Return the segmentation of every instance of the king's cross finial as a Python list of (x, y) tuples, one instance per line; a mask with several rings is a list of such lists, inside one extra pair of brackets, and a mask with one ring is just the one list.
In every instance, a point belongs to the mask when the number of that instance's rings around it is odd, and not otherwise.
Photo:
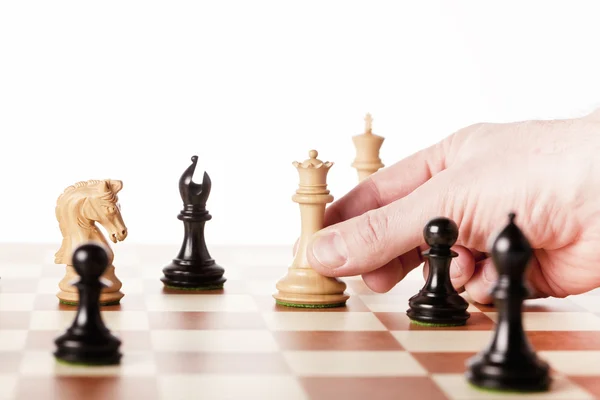
[(365, 120), (365, 133), (369, 134), (372, 133), (372, 123), (373, 119), (370, 113), (367, 113), (364, 120)]

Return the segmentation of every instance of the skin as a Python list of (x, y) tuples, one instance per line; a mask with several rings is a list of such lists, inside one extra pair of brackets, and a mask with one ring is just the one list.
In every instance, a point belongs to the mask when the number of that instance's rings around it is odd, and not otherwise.
[(534, 252), (527, 274), (533, 297), (564, 297), (585, 292), (600, 286), (600, 123), (600, 109), (581, 118), (549, 121), (525, 121), (510, 123), (480, 123), (461, 129), (440, 142), (372, 175), (326, 209), (325, 228), (315, 234), (307, 249), (307, 260), (316, 271), (326, 276), (339, 277), (361, 275), (367, 286), (375, 292), (387, 292), (423, 262), (420, 253), (426, 249), (423, 237), (423, 228), (430, 219), (439, 216), (449, 217), (457, 223), (460, 234), (454, 249), (459, 255), (451, 264), (450, 273), (453, 286), (460, 291), (466, 291), (474, 301), (486, 304), (491, 302), (490, 292), (498, 276), (487, 251), (496, 232), (507, 224), (509, 211), (517, 213), (516, 222), (529, 240)]

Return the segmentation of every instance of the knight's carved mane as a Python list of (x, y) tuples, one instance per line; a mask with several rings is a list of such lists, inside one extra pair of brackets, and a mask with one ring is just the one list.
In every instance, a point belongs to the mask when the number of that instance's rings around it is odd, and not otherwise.
[(80, 181), (65, 188), (62, 194), (58, 197), (55, 209), (55, 214), (59, 224), (59, 228), (63, 238), (62, 244), (55, 256), (55, 263), (61, 264), (64, 253), (68, 234), (64, 226), (66, 222), (61, 216), (61, 211), (65, 208), (71, 209), (73, 214), (79, 214), (81, 206), (86, 198), (90, 197), (91, 192), (85, 189), (104, 182), (105, 186), (98, 186), (98, 188), (106, 188), (106, 192), (100, 192), (98, 198), (105, 201), (115, 204), (118, 202), (118, 196), (113, 190), (109, 179), (104, 180), (96, 180)]

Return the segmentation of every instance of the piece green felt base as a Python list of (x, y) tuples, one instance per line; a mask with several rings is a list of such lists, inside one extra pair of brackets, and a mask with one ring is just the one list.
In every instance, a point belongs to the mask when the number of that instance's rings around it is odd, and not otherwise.
[(447, 324), (441, 323), (434, 323), (424, 322), (410, 319), (411, 323), (422, 326), (431, 327), (449, 327), (462, 326), (466, 324), (466, 322), (450, 323), (445, 323)]
[(190, 291), (199, 291), (218, 290), (223, 289), (224, 285), (222, 284), (220, 285), (212, 285), (201, 287), (184, 287), (165, 285), (165, 287), (173, 290)]
[(345, 302), (333, 304), (299, 304), (277, 300), (276, 299), (276, 303), (280, 305), (288, 307), (303, 308), (309, 308), (318, 309), (327, 308), (340, 307), (345, 306)]
[(548, 388), (543, 389), (527, 390), (506, 389), (496, 388), (491, 388), (479, 386), (469, 381), (468, 382), (469, 386), (481, 392), (485, 392), (495, 394), (519, 394), (536, 393), (546, 392), (550, 389)]
[[(72, 306), (77, 306), (80, 304), (76, 302), (72, 302), (63, 300), (59, 300), (60, 303), (65, 305)], [(109, 306), (118, 305), (120, 304), (120, 300), (118, 300), (116, 301), (104, 303), (103, 304), (101, 301), (100, 306)]]
[(89, 363), (73, 362), (69, 361), (56, 357), (55, 356), (55, 361), (56, 359), (57, 363), (70, 366), (85, 367), (111, 366), (118, 365), (121, 363), (113, 363), (109, 364), (99, 363), (92, 363), (94, 362)]

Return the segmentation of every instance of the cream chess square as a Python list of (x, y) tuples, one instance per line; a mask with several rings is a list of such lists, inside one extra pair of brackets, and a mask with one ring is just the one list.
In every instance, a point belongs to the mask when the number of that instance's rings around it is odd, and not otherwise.
[(269, 329), (276, 331), (381, 331), (386, 330), (385, 326), (371, 312), (328, 312), (324, 313), (306, 312), (274, 312), (262, 314)]
[(488, 392), (477, 389), (471, 386), (462, 374), (435, 374), (432, 378), (447, 396), (452, 400), (493, 400), (516, 399), (539, 400), (593, 400), (594, 397), (564, 377), (556, 377), (550, 391), (541, 393), (531, 393), (526, 395), (520, 396), (513, 394), (507, 394), (495, 392)]
[(574, 296), (569, 298), (570, 301), (582, 307), (586, 310), (596, 313), (600, 313), (600, 296), (592, 295), (585, 296)]
[(235, 312), (258, 311), (258, 308), (252, 296), (248, 295), (239, 295), (229, 294), (225, 296), (221, 295), (189, 294), (176, 294), (168, 295), (163, 294), (159, 295), (150, 295), (146, 297), (148, 311), (185, 311), (208, 312)]
[[(409, 307), (408, 301), (414, 295), (394, 294), (370, 294), (366, 295), (359, 295), (360, 298), (369, 309), (374, 312), (405, 312)], [(481, 312), (476, 306), (469, 304), (467, 311), (470, 312)]]
[(152, 352), (138, 352), (132, 351), (124, 353), (120, 365), (106, 366), (87, 366), (83, 367), (75, 365), (70, 365), (57, 361), (51, 352), (42, 351), (28, 351), (25, 354), (20, 367), (20, 373), (24, 375), (33, 376), (48, 376), (52, 375), (61, 376), (152, 376), (156, 375), (156, 367)]
[(292, 351), (283, 353), (288, 364), (297, 375), (304, 376), (359, 376), (363, 377), (386, 376), (426, 376), (427, 372), (408, 352), (402, 351), (328, 351), (324, 352), (314, 351)]
[[(104, 323), (110, 330), (119, 331), (125, 330), (129, 331), (142, 330), (149, 330), (148, 314), (144, 311), (102, 311), (101, 313)], [(30, 329), (35, 330), (44, 330), (61, 331), (66, 329), (71, 326), (78, 311), (72, 310), (53, 310), (51, 311), (33, 311), (31, 314)]]
[(18, 351), (24, 349), (26, 344), (27, 335), (27, 331), (23, 330), (0, 330), (0, 351)]
[(548, 362), (554, 370), (555, 370), (566, 375), (581, 376), (596, 376), (600, 375), (600, 363), (597, 362), (600, 358), (600, 351), (595, 351), (587, 350), (585, 351), (539, 351), (538, 356)]
[(0, 399), (13, 399), (15, 395), (18, 376), (11, 374), (0, 374)]
[(39, 278), (42, 274), (42, 267), (39, 265), (28, 264), (20, 265), (14, 265), (0, 265), (0, 277), (7, 279), (8, 278)]
[(34, 293), (20, 294), (22, 293), (0, 293), (0, 311), (30, 311), (34, 309), (34, 306), (36, 294)]
[(248, 375), (217, 375), (203, 374), (201, 375), (182, 375), (162, 376), (158, 378), (159, 391), (162, 399), (177, 400), (196, 400), (200, 399), (221, 400), (244, 399), (255, 400), (309, 400), (296, 378), (290, 376)]
[(245, 353), (275, 352), (279, 351), (278, 346), (272, 334), (268, 331), (252, 330), (203, 330), (199, 331), (185, 330), (154, 330), (150, 332), (151, 337), (152, 347), (155, 351), (184, 352), (222, 352)]

